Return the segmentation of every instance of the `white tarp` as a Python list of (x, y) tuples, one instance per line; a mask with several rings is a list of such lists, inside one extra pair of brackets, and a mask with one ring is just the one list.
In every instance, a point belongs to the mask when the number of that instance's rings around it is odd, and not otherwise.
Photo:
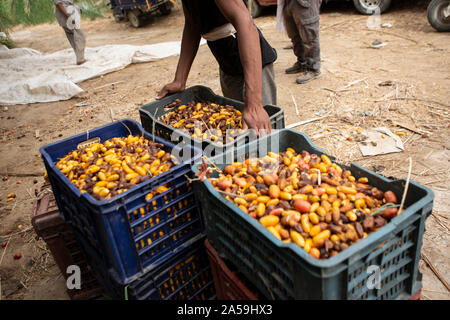
[[(24, 104), (40, 102), (49, 102), (69, 99), (84, 91), (76, 83), (125, 68), (129, 64), (153, 61), (180, 54), (180, 41), (141, 46), (125, 45), (109, 45), (92, 48), (86, 48), (85, 55), (87, 62), (79, 66), (75, 64), (75, 55), (72, 49), (68, 49), (47, 54), (28, 48), (19, 48), (9, 49), (5, 46), (0, 46), (0, 104), (7, 105)], [(206, 43), (203, 39), (201, 44)]]

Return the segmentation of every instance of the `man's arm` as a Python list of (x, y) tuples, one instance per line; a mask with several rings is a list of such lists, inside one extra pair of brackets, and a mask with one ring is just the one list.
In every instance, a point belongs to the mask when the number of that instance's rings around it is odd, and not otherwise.
[(237, 32), (238, 45), (240, 57), (244, 72), (245, 86), (245, 102), (244, 119), (248, 127), (252, 129), (259, 130), (263, 129), (267, 132), (271, 131), (270, 120), (262, 105), (262, 62), (259, 33), (252, 19), (248, 10), (242, 0), (214, 0), (217, 6), (229, 22), (233, 25)]
[(168, 94), (173, 93), (180, 92), (185, 89), (187, 78), (191, 67), (198, 50), (201, 38), (201, 34), (198, 24), (197, 26), (191, 15), (192, 13), (187, 10), (183, 1), (183, 9), (185, 17), (185, 23), (182, 36), (180, 56), (178, 63), (174, 81), (165, 85), (159, 93), (156, 99), (161, 99)]

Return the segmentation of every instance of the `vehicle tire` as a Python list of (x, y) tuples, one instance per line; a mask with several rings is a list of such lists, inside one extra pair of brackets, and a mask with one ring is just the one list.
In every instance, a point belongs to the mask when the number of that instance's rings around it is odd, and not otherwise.
[[(260, 16), (263, 10), (263, 8), (258, 2), (258, 0), (254, 0), (252, 1), (251, 14), (252, 18), (256, 18)], [(248, 1), (250, 0), (245, 0), (245, 4), (247, 8), (248, 6)]]
[(380, 13), (380, 14), (384, 12), (389, 8), (391, 4), (391, 0), (353, 0), (354, 5), (358, 12), (365, 15), (371, 15), (375, 13), (378, 8)]
[(166, 2), (158, 7), (158, 9), (162, 15), (169, 15), (171, 12), (173, 6), (170, 2)]
[(138, 11), (134, 10), (131, 10), (127, 12), (127, 16), (130, 23), (133, 27), (138, 28), (142, 26), (143, 22), (143, 20)]
[[(450, 0), (432, 0), (429, 5), (427, 9), (427, 17), (429, 22), (433, 28), (440, 32), (446, 32), (450, 31)], [(447, 11), (447, 18), (445, 14), (446, 9)]]

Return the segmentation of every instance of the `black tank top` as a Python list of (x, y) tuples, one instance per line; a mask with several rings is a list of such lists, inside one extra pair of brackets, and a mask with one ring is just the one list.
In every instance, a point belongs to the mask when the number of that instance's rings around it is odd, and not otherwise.
[[(194, 23), (200, 26), (201, 34), (205, 34), (215, 28), (223, 25), (229, 23), (229, 22), (223, 15), (213, 0), (183, 0), (183, 4), (192, 17)], [(240, 59), (237, 39), (234, 35), (214, 41), (208, 41), (208, 46), (218, 62), (222, 71), (230, 75), (243, 75), (243, 68)], [(262, 58), (262, 67), (274, 62), (277, 58), (277, 51), (270, 46), (258, 28)]]

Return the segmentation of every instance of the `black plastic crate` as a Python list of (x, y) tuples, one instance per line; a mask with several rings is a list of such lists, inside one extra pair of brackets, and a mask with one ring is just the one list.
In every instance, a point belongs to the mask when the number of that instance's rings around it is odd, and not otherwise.
[[(163, 138), (175, 144), (182, 143), (190, 144), (204, 151), (208, 156), (212, 156), (220, 154), (233, 147), (242, 146), (249, 141), (248, 133), (237, 137), (234, 141), (227, 144), (220, 145), (210, 140), (201, 140), (193, 138), (185, 132), (172, 127), (164, 123), (160, 119), (166, 114), (174, 109), (169, 109), (165, 110), (165, 106), (177, 99), (181, 100), (180, 104), (187, 104), (193, 101), (198, 102), (210, 102), (222, 105), (230, 105), (242, 112), (244, 107), (244, 103), (215, 94), (210, 88), (198, 85), (188, 88), (182, 92), (170, 95), (161, 99), (142, 106), (139, 109), (141, 122), (145, 130), (149, 132), (154, 132), (155, 135)], [(281, 107), (272, 105), (263, 106), (270, 118), (273, 129), (283, 129), (285, 126), (284, 112)]]
[[(277, 239), (262, 225), (216, 191), (207, 179), (204, 183), (196, 182), (194, 189), (202, 207), (208, 239), (221, 256), (233, 262), (236, 266), (267, 298), (284, 299), (408, 299), (420, 289), (422, 276), (418, 268), (426, 219), (432, 212), (434, 194), (430, 189), (410, 181), (405, 203), (405, 210), (386, 225), (331, 258), (320, 260), (314, 258), (295, 243), (286, 244)], [(285, 129), (251, 143), (231, 154), (235, 161), (242, 161), (247, 158), (265, 156), (268, 151), (278, 152), (290, 147), (299, 152), (303, 150), (320, 155), (325, 153), (313, 145), (305, 135), (289, 129)], [(361, 167), (353, 163), (351, 167), (341, 166), (351, 170), (355, 177), (368, 177), (370, 184), (382, 190), (392, 190), (400, 200), (405, 186), (405, 180), (391, 180)], [(370, 289), (366, 286), (369, 276), (367, 270), (370, 265), (380, 266), (381, 289)], [(212, 159), (221, 170), (226, 166), (222, 163), (223, 155)], [(198, 172), (197, 166), (193, 165), (193, 171)]]

